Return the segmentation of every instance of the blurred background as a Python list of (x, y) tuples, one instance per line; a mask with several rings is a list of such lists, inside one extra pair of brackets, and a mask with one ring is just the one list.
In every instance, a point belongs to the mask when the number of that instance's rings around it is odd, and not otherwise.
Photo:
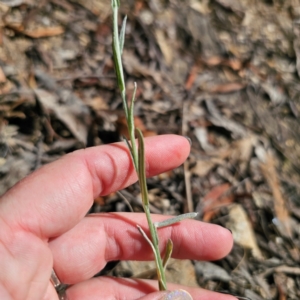
[[(188, 135), (193, 142), (190, 157), (182, 167), (148, 180), (152, 212), (173, 215), (197, 210), (200, 220), (219, 224), (232, 230), (235, 242), (234, 248), (229, 256), (216, 262), (172, 261), (168, 269), (169, 281), (235, 294), (253, 299), (300, 299), (300, 258), (299, 254), (300, 186), (299, 176), (300, 164), (300, 0), (149, 0), (121, 1), (121, 16), (128, 16), (125, 46), (123, 57), (128, 95), (130, 100), (134, 82), (137, 82), (137, 101), (135, 107), (135, 123), (146, 136), (169, 133)], [(112, 20), (110, 0), (0, 0), (0, 194), (37, 168), (77, 149), (119, 141), (127, 130), (120, 96), (117, 90), (112, 57)], [(98, 198), (89, 212), (142, 211), (139, 187), (134, 185), (123, 191)], [(151, 263), (123, 262), (107, 269), (106, 273), (118, 276), (151, 278), (155, 272)]]

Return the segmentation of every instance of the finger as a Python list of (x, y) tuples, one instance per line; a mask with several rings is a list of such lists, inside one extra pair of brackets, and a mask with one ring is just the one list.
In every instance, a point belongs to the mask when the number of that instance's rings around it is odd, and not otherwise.
[[(153, 260), (153, 255), (150, 247), (136, 228), (136, 224), (140, 225), (149, 236), (145, 214), (131, 213), (111, 213), (109, 214), (100, 214), (90, 215), (84, 219), (71, 230), (59, 237), (51, 241), (49, 245), (54, 257), (54, 266), (57, 273), (62, 282), (72, 284), (92, 277), (104, 267), (108, 261), (123, 260)], [(174, 247), (172, 257), (180, 259), (211, 260), (220, 259), (228, 254), (232, 247), (233, 239), (230, 231), (220, 226), (201, 222), (193, 220), (186, 220), (172, 226), (158, 229), (161, 251), (163, 252), (166, 243), (169, 238), (173, 241)], [(153, 221), (160, 221), (169, 217), (158, 215), (153, 215)]]
[[(137, 179), (127, 147), (124, 143), (117, 143), (109, 145), (96, 147), (74, 152), (53, 163), (43, 167), (26, 178), (9, 191), (0, 202), (0, 219), (3, 218), (11, 227), (21, 228), (44, 238), (57, 236), (70, 229), (83, 218), (91, 206), (95, 197), (99, 195), (104, 195), (130, 185)], [(147, 175), (151, 176), (176, 167), (184, 162), (189, 152), (190, 147), (188, 142), (184, 137), (173, 135), (164, 135), (145, 139)]]
[[(155, 292), (150, 294), (149, 294), (138, 299), (141, 300), (166, 300), (167, 292)], [(173, 299), (168, 299), (171, 300)]]
[[(41, 299), (43, 300), (57, 300), (59, 299), (58, 294), (55, 289), (52, 283), (50, 282), (49, 281), (48, 286), (46, 292), (43, 298)], [(30, 297), (29, 299), (31, 299)], [(40, 299), (42, 298), (38, 298)]]
[[(26, 299), (37, 300), (42, 299), (41, 296), (45, 294), (50, 276), (50, 272), (53, 264), (53, 260), (52, 254), (47, 244), (31, 233), (27, 233), (23, 231), (12, 231), (10, 227), (0, 220), (0, 288), (0, 299)], [(2, 295), (4, 292), (10, 296), (10, 298)], [(1, 242), (1, 239), (7, 242)]]
[[(110, 299), (131, 299), (129, 300), (139, 299), (157, 291), (157, 282), (149, 280), (104, 277), (97, 277), (99, 278), (94, 278), (70, 287), (67, 291), (67, 300), (79, 300), (83, 299), (87, 300)], [(198, 288), (186, 287), (180, 285), (168, 283), (168, 290), (174, 290), (183, 289), (190, 293), (193, 299), (210, 300), (237, 300), (236, 298), (230, 295), (226, 295)]]
[(192, 300), (191, 295), (187, 292), (183, 290), (175, 290), (171, 291), (157, 292), (149, 294), (138, 299), (141, 300)]

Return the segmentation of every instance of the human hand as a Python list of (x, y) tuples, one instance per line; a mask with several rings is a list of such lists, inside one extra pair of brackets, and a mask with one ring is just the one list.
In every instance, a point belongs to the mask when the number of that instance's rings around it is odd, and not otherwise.
[[(73, 285), (67, 289), (66, 295), (68, 300), (83, 299), (133, 299), (154, 300), (164, 296), (162, 292), (157, 292), (157, 282), (144, 280), (104, 277), (91, 278), (97, 273), (110, 261), (119, 260), (152, 260), (151, 248), (137, 230), (136, 224), (141, 225), (148, 234), (147, 224), (144, 214), (132, 213), (114, 213), (86, 215), (92, 204), (95, 197), (108, 194), (130, 185), (137, 179), (127, 147), (124, 142), (77, 151), (41, 168), (24, 179), (6, 193), (0, 200), (0, 300), (23, 300), (58, 299), (57, 293), (49, 280), (53, 267), (61, 282)], [(172, 239), (174, 246), (173, 257), (181, 259), (214, 260), (222, 258), (230, 251), (233, 241), (229, 231), (219, 226), (192, 220), (187, 220), (174, 226), (159, 229), (161, 245), (165, 244), (168, 238)], [(188, 142), (183, 136), (165, 135), (145, 139), (147, 176), (152, 176), (174, 168), (183, 163), (188, 155), (190, 147)], [(208, 300), (232, 300), (237, 298), (200, 289), (184, 287), (195, 299)], [(159, 221), (168, 217), (154, 214), (153, 221)], [(172, 290), (182, 288), (170, 283), (167, 287)]]

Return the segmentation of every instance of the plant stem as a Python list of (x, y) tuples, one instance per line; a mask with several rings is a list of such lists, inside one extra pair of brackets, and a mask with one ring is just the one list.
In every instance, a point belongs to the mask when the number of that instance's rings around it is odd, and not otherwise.
[[(145, 151), (143, 134), (139, 129), (135, 129), (134, 120), (134, 105), (137, 85), (135, 84), (131, 103), (129, 108), (126, 98), (126, 88), (121, 55), (122, 55), (125, 37), (126, 18), (124, 19), (120, 33), (118, 29), (118, 11), (120, 4), (119, 0), (112, 0), (113, 18), (113, 56), (115, 67), (117, 80), (119, 89), (120, 89), (123, 106), (128, 128), (130, 144), (127, 139), (125, 140), (130, 151), (133, 163), (138, 176), (141, 191), (143, 208), (145, 213), (151, 237), (151, 241), (141, 227), (137, 225), (138, 230), (149, 244), (153, 251), (156, 264), (159, 287), (160, 290), (167, 290), (165, 271), (166, 265), (171, 255), (173, 247), (173, 242), (169, 239), (166, 247), (166, 251), (164, 259), (162, 259), (159, 248), (159, 242), (157, 228), (168, 226), (187, 218), (192, 218), (198, 215), (194, 213), (178, 216), (171, 219), (156, 223), (153, 223), (151, 216), (146, 179), (145, 162)], [(135, 133), (137, 133), (138, 143), (138, 149), (137, 147), (135, 137)]]

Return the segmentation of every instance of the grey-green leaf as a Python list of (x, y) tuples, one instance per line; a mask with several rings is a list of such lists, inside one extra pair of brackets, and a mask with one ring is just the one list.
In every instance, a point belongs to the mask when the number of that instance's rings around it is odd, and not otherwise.
[(166, 250), (163, 260), (163, 265), (165, 271), (166, 269), (166, 267), (169, 260), (172, 254), (173, 248), (173, 243), (171, 239), (168, 239), (167, 245), (166, 246)]
[(122, 56), (124, 46), (125, 38), (125, 32), (126, 26), (127, 16), (125, 16), (125, 18), (123, 20), (121, 29), (120, 34), (119, 41), (120, 39), (120, 50)]
[(112, 8), (119, 8), (120, 6), (120, 0), (112, 0), (111, 2)]
[(149, 206), (148, 194), (147, 189), (146, 177), (145, 166), (145, 156), (144, 141), (142, 133), (139, 129), (136, 129), (138, 140), (138, 174), (141, 191), (142, 199), (144, 207), (145, 206)]
[(190, 213), (182, 214), (173, 218), (168, 219), (160, 222), (154, 222), (154, 226), (157, 228), (159, 228), (169, 226), (176, 223), (186, 219), (191, 219), (195, 218), (198, 214), (199, 213), (194, 212)]

